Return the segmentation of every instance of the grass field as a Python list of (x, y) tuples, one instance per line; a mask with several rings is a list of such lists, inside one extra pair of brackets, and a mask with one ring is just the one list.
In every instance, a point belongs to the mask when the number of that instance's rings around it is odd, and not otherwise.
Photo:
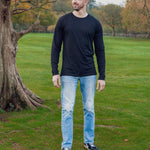
[[(95, 101), (96, 122), (95, 135), (95, 144), (102, 150), (150, 150), (150, 40), (128, 38), (108, 37), (104, 37), (106, 52), (106, 89), (101, 93), (96, 92)], [(46, 100), (44, 104), (50, 107), (51, 111), (44, 108), (38, 108), (35, 112), (28, 109), (21, 112), (5, 113), (0, 113), (0, 150), (60, 150), (62, 138), (61, 137), (61, 110), (59, 100), (60, 102), (60, 90), (54, 87), (53, 88), (50, 61), (51, 46), (53, 34), (35, 34), (29, 34), (23, 37), (19, 42), (19, 48), (17, 56), (17, 64), (19, 72), (25, 85), (35, 93)], [(78, 86), (74, 114), (74, 138), (72, 150), (83, 150), (83, 121), (82, 100), (79, 87)]]

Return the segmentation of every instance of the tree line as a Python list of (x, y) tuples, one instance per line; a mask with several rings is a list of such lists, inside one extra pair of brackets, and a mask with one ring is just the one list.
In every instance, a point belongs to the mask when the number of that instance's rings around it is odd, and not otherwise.
[(100, 6), (92, 10), (94, 15), (96, 15), (99, 20), (101, 21), (104, 26), (104, 30), (105, 32), (109, 32), (109, 28), (111, 28), (112, 34), (114, 37), (116, 32), (121, 32), (125, 34), (126, 36), (130, 33), (134, 34), (141, 33), (145, 33), (148, 39), (149, 37), (150, 39), (150, 0), (127, 0), (126, 3), (125, 7), (123, 7), (116, 5), (111, 4), (104, 6)]
[[(103, 5), (101, 4), (97, 5), (95, 0), (89, 0), (87, 10), (90, 14), (94, 16), (102, 23), (103, 27), (104, 33), (112, 33), (112, 37), (116, 35), (116, 31), (118, 33), (122, 33), (127, 36), (130, 32), (132, 34), (143, 33), (148, 37), (146, 38), (150, 38), (150, 0), (127, 0), (125, 5), (124, 7), (117, 5), (113, 4)], [(55, 27), (55, 25), (59, 17), (71, 11), (72, 11), (71, 1), (69, 0), (58, 0), (55, 2), (47, 5), (41, 12), (40, 18), (41, 24), (38, 28), (34, 29), (35, 32), (53, 32)], [(33, 11), (28, 11), (20, 15), (17, 15), (13, 16), (13, 21), (14, 27), (18, 30), (22, 30), (22, 28), (27, 28), (34, 20), (34, 18), (36, 11), (31, 10)], [(27, 8), (28, 10), (29, 5), (30, 4), (28, 4), (21, 6)]]

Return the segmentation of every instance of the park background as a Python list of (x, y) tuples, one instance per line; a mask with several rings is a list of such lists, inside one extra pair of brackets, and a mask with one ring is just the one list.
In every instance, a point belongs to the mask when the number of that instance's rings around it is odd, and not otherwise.
[[(112, 4), (106, 3), (108, 1), (93, 0), (89, 0), (88, 6), (87, 9), (88, 13), (89, 13), (98, 19), (101, 23), (103, 25), (104, 35), (123, 36), (145, 37), (150, 38), (150, 1), (148, 0), (129, 0), (125, 1), (119, 0), (121, 1), (120, 5), (115, 4), (115, 1), (112, 1)], [(59, 17), (67, 13), (72, 11), (71, 1), (69, 0), (57, 0), (55, 3), (47, 5), (45, 9), (41, 12), (41, 18), (40, 16), (41, 23), (42, 24), (35, 29), (34, 28), (34, 32), (54, 32), (55, 25)], [(33, 24), (35, 17), (35, 10), (33, 11), (28, 11), (20, 15), (15, 15), (13, 16), (13, 20), (14, 28), (18, 30), (19, 31), (25, 29), (29, 27), (32, 22)], [(31, 6), (27, 4), (23, 6), (27, 8), (26, 9)]]
[[(148, 0), (145, 7), (145, 1), (132, 0), (128, 1), (123, 6), (111, 4), (103, 5), (91, 0), (88, 6), (88, 12), (97, 18), (102, 23), (104, 32), (104, 39), (106, 55), (106, 89), (101, 93), (96, 92), (95, 101), (96, 122), (95, 135), (95, 144), (103, 150), (150, 150), (150, 85), (150, 71), (149, 67), (150, 49), (150, 43), (149, 36), (150, 32), (149, 17), (150, 3)], [(19, 40), (18, 47), (19, 47), (16, 60), (19, 72), (24, 84), (32, 91), (45, 100), (43, 104), (50, 107), (50, 109), (40, 107), (36, 110), (30, 110), (29, 108), (21, 111), (13, 112), (13, 106), (6, 112), (0, 109), (0, 150), (59, 150), (61, 146), (61, 116), (60, 89), (55, 88), (52, 82), (52, 78), (50, 60), (51, 47), (55, 25), (59, 17), (71, 11), (72, 10), (70, 0), (64, 0), (46, 5), (46, 9), (43, 9), (40, 16), (41, 24), (32, 31), (32, 33), (26, 35)], [(82, 98), (78, 84), (78, 87), (74, 115), (74, 135), (73, 150), (83, 150), (83, 123)], [(12, 18), (14, 27), (18, 32), (27, 29), (35, 20), (35, 16), (39, 10), (31, 10), (24, 13), (14, 15)], [(27, 4), (22, 6), (27, 9), (31, 6)], [(61, 56), (60, 58), (59, 69), (61, 68)]]

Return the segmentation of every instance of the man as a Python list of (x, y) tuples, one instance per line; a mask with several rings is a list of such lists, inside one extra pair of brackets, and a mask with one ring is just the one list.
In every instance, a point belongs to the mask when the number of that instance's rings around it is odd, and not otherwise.
[[(97, 83), (97, 88), (99, 92), (103, 90), (105, 86), (105, 56), (103, 38), (102, 27), (100, 22), (86, 12), (86, 7), (89, 0), (72, 0), (73, 12), (67, 14), (59, 18), (59, 19), (56, 25), (53, 41), (52, 48), (51, 59), (53, 78), (53, 82), (54, 86), (59, 88), (61, 84), (61, 93), (62, 115), (62, 122), (61, 124), (63, 141), (62, 144), (62, 150), (70, 150), (72, 146), (73, 136), (73, 111), (75, 99), (77, 85), (80, 80), (80, 86), (82, 94), (83, 101), (84, 117), (84, 148), (88, 150), (99, 150), (94, 144), (94, 137), (95, 119), (94, 104), (94, 100), (96, 81), (96, 72), (93, 57), (94, 53), (93, 46), (94, 41), (95, 52), (97, 59), (99, 73), (99, 77)], [(63, 57), (61, 75), (61, 80), (58, 70), (59, 54), (60, 54), (62, 42), (63, 42)]]

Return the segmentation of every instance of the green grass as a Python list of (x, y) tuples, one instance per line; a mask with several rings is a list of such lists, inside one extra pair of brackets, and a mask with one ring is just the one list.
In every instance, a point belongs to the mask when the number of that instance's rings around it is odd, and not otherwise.
[[(150, 55), (150, 41), (142, 39), (110, 37), (104, 37), (106, 52), (106, 89), (101, 93), (96, 92), (95, 99), (96, 124), (95, 133), (95, 144), (102, 150), (150, 150), (150, 69), (149, 65)], [(60, 90), (54, 87), (51, 80), (52, 78), (50, 62), (51, 45), (53, 34), (33, 34), (29, 34), (23, 37), (19, 42), (19, 48), (17, 56), (17, 64), (19, 72), (25, 85), (35, 93), (46, 100), (44, 104), (51, 107), (51, 111), (43, 108), (39, 108), (34, 111), (28, 109), (20, 112), (6, 113), (1, 113), (0, 117), (2, 121), (0, 123), (0, 150), (60, 150), (62, 138), (61, 137), (61, 110), (57, 104), (57, 103), (60, 98)], [(83, 150), (83, 123), (82, 100), (79, 85), (78, 85), (74, 115), (74, 138), (72, 150)], [(61, 62), (59, 67), (61, 67)]]

